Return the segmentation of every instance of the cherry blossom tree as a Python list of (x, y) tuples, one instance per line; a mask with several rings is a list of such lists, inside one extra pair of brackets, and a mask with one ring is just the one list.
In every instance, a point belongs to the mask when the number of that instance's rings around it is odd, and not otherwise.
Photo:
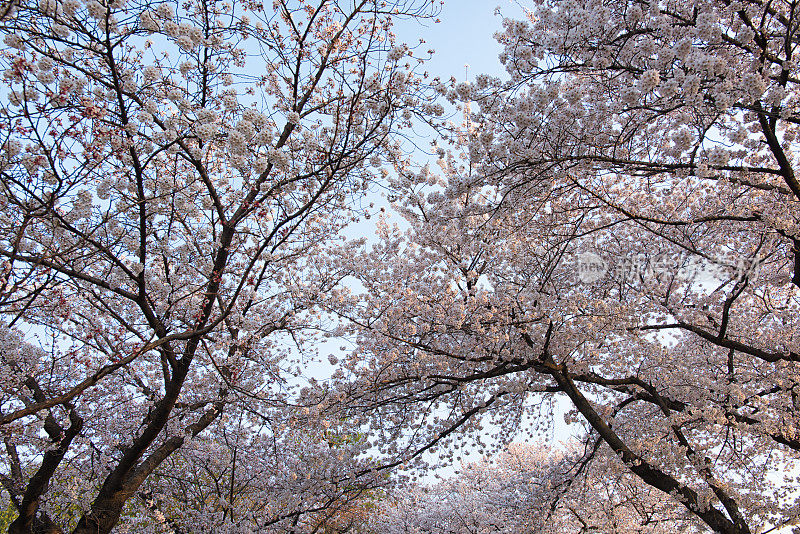
[(678, 504), (662, 498), (659, 492), (626, 475), (602, 469), (614, 465), (586, 462), (594, 454), (590, 448), (582, 453), (529, 445), (513, 444), (493, 461), (484, 460), (464, 464), (458, 474), (434, 485), (416, 485), (396, 491), (396, 496), (381, 501), (375, 514), (370, 516), (370, 525), (374, 532), (401, 533), (416, 533), (563, 532), (649, 533), (698, 532), (697, 527)]
[(347, 506), (380, 480), (365, 462), (364, 442), (346, 421), (328, 415), (303, 369), (313, 357), (314, 330), (323, 321), (316, 304), (342, 277), (321, 253), (360, 212), (359, 200), (379, 173), (376, 165), (399, 154), (395, 134), (426, 108), (410, 49), (393, 41), (392, 21), (432, 16), (436, 7), (427, 1), (290, 1), (260, 2), (100, 0), (23, 0), (4, 4), (0, 17), (3, 104), (0, 117), (0, 229), (0, 311), (0, 428), (4, 437), (0, 481), (18, 514), (9, 532), (109, 532), (116, 527), (138, 531), (247, 532), (315, 525)]
[(459, 431), (471, 431), (480, 450), (495, 450), (522, 432), (535, 436), (551, 431), (556, 397), (571, 403), (566, 420), (584, 425), (588, 440), (597, 440), (602, 457), (679, 504), (714, 532), (748, 533), (797, 523), (798, 387), (800, 284), (800, 191), (794, 169), (797, 108), (796, 6), (792, 2), (576, 1), (533, 2), (526, 21), (506, 20), (500, 38), (507, 79), (481, 75), (471, 82), (440, 84), (440, 94), (463, 107), (467, 118), (438, 145), (440, 170), (401, 168), (396, 182), (398, 205), (410, 228), (381, 223), (381, 244), (367, 251), (355, 272), (364, 292), (340, 290), (330, 304), (351, 320), (360, 345), (347, 362), (341, 384), (361, 405), (387, 455), (399, 452), (411, 466), (429, 452), (457, 462), (464, 440)]

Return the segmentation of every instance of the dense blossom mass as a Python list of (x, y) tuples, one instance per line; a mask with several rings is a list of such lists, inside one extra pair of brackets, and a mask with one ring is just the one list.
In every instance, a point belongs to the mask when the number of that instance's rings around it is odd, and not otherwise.
[(696, 526), (686, 511), (679, 510), (656, 490), (638, 482), (613, 462), (593, 462), (590, 467), (579, 459), (580, 451), (548, 449), (544, 444), (531, 444), (525, 445), (515, 444), (491, 461), (466, 464), (462, 472), (435, 485), (415, 486), (399, 495), (381, 501), (367, 523), (370, 532), (385, 532), (389, 534), (428, 532), (440, 534), (480, 534), (494, 532), (522, 532), (553, 533), (597, 531), (619, 534), (672, 534), (676, 532), (697, 532)]
[[(502, 75), (444, 81), (424, 73), (421, 46), (397, 43), (391, 29), (396, 19), (436, 20), (438, 6), (427, 0), (287, 1), (19, 0), (0, 4), (0, 148), (0, 479), (9, 532), (393, 532), (777, 532), (797, 525), (800, 436), (800, 182), (795, 172), (800, 77), (795, 48), (800, 14), (790, 0), (538, 0), (528, 3), (524, 20), (501, 19)], [(537, 444), (563, 415), (580, 439), (560, 449)], [(413, 481), (437, 466), (465, 463), (459, 476), (428, 486)], [(349, 227), (377, 213), (377, 239), (357, 239)], [(433, 128), (431, 155), (421, 154), (418, 133)], [(405, 217), (400, 226), (382, 213), (388, 207)], [(476, 450), (490, 460), (469, 464)], [(373, 207), (383, 193), (392, 206)]]
[[(438, 167), (399, 168), (395, 195), (411, 229), (382, 223), (381, 240), (352, 272), (365, 291), (337, 294), (351, 303), (349, 316), (360, 344), (346, 364), (357, 380), (342, 379), (341, 387), (369, 409), (374, 431), (387, 454), (404, 453), (410, 463), (426, 445), (442, 459), (458, 462), (465, 442), (459, 430), (472, 431), (479, 450), (493, 452), (520, 434), (549, 435), (557, 403), (569, 403), (566, 421), (583, 425), (587, 464), (611, 462), (694, 517), (695, 528), (728, 533), (750, 533), (790, 527), (797, 523), (798, 391), (800, 348), (800, 184), (795, 172), (798, 111), (797, 11), (793, 2), (551, 0), (530, 3), (526, 21), (505, 19), (499, 39), (506, 76), (478, 75), (473, 81), (439, 86), (440, 95), (463, 109), (464, 121), (437, 142)], [(583, 527), (613, 532), (611, 522), (588, 523)]]
[(342, 276), (322, 254), (346, 224), (361, 217), (360, 199), (380, 174), (380, 165), (399, 156), (395, 134), (424, 112), (427, 99), (420, 86), (412, 51), (394, 42), (393, 21), (434, 16), (437, 8), (428, 2), (262, 2), (98, 0), (25, 0), (2, 5), (0, 152), (0, 308), (0, 390), (3, 504), (11, 513), (10, 532), (250, 532), (318, 529), (385, 480), (377, 476), (356, 428), (326, 411), (306, 364), (315, 360), (314, 333), (325, 326), (316, 303)]

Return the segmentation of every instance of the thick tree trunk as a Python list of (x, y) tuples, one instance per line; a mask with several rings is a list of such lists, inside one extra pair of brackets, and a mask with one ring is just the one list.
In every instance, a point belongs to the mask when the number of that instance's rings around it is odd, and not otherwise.
[(62, 530), (51, 520), (47, 514), (40, 512), (39, 507), (42, 495), (47, 491), (50, 480), (63, 459), (72, 441), (80, 432), (83, 426), (83, 421), (72, 408), (69, 414), (70, 426), (64, 432), (52, 416), (48, 416), (47, 425), (52, 436), (62, 432), (62, 436), (55, 448), (46, 452), (39, 468), (29, 481), (18, 507), (18, 516), (9, 527), (8, 534), (61, 534)]
[(31, 520), (23, 523), (18, 523), (19, 517), (10, 525), (8, 532), (10, 534), (63, 534), (63, 532), (47, 515), (43, 514), (42, 515), (35, 517)]
[(90, 511), (82, 516), (78, 524), (73, 531), (73, 534), (109, 534), (119, 520), (122, 509), (130, 496), (129, 494), (119, 492), (108, 497), (103, 496), (95, 500)]
[(107, 477), (89, 511), (82, 516), (72, 534), (108, 534), (118, 521), (125, 503), (138, 489), (141, 482), (136, 483), (129, 480), (139, 461), (161, 432), (166, 424), (183, 385), (188, 367), (187, 361), (174, 367), (172, 381), (168, 385), (164, 396), (148, 415), (147, 425), (144, 430), (125, 451), (124, 455), (114, 470)]
[[(122, 510), (126, 503), (141, 486), (150, 474), (171, 454), (183, 444), (185, 438), (176, 436), (168, 439), (151, 453), (125, 476), (114, 490), (104, 485), (92, 506), (91, 510), (82, 517), (72, 534), (107, 534), (112, 530), (119, 520)], [(224, 398), (228, 391), (224, 390), (220, 392), (222, 399), (218, 401), (200, 417), (198, 421), (187, 427), (186, 431), (195, 436), (201, 432), (219, 416), (225, 404)], [(174, 532), (180, 531), (173, 527)]]
[(551, 375), (565, 394), (569, 397), (573, 404), (589, 423), (603, 441), (617, 454), (631, 471), (647, 484), (668, 494), (672, 494), (680, 500), (687, 509), (715, 531), (724, 534), (752, 534), (748, 526), (740, 517), (733, 521), (713, 506), (701, 506), (696, 492), (668, 474), (657, 468), (632, 451), (616, 432), (612, 429), (577, 388), (570, 378), (566, 368), (557, 365), (552, 359), (548, 357), (551, 368)]

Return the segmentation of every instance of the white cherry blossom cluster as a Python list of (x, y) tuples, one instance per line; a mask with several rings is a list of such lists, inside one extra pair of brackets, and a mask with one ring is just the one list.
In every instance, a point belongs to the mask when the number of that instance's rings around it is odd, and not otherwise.
[(408, 54), (408, 48), (405, 44), (400, 46), (394, 47), (390, 49), (387, 55), (387, 59), (392, 62), (396, 62), (400, 60)]
[(649, 69), (643, 73), (639, 79), (638, 86), (639, 90), (644, 94), (647, 94), (651, 92), (656, 89), (660, 82), (660, 73), (655, 69)]
[(102, 5), (99, 1), (95, 0), (89, 0), (85, 6), (90, 17), (99, 21), (104, 20), (108, 13), (106, 7)]
[[(128, 470), (122, 456), (139, 446), (132, 468), (155, 466), (128, 500), (103, 530), (150, 532), (182, 529), (221, 532), (263, 531), (266, 523), (301, 529), (347, 510), (371, 484), (385, 482), (366, 455), (367, 443), (337, 412), (318, 377), (312, 377), (290, 344), (317, 344), (311, 325), (325, 322), (320, 306), (342, 266), (330, 260), (326, 247), (336, 247), (344, 226), (368, 210), (357, 207), (365, 191), (389, 172), (368, 167), (371, 155), (381, 164), (399, 164), (404, 156), (394, 136), (416, 116), (444, 108), (419, 105), (420, 85), (400, 63), (409, 50), (401, 47), (389, 62), (386, 53), (395, 46), (390, 24), (393, 8), (406, 9), (412, 2), (391, 1), (378, 28), (361, 5), (322, 3), (300, 53), (295, 46), (292, 18), (308, 20), (305, 11), (238, 2), (146, 2), (95, 0), (16, 2), (16, 13), (3, 19), (2, 93), (8, 96), (2, 107), (0, 254), (15, 261), (0, 262), (0, 323), (16, 322), (25, 341), (43, 346), (44, 374), (33, 364), (10, 369), (21, 361), (10, 348), (2, 356), (2, 415), (15, 419), (1, 429), (20, 453), (21, 487), (36, 485), (30, 476), (68, 434), (75, 415), (83, 426), (44, 489), (35, 514), (67, 529), (105, 503), (104, 481), (116, 470)], [(201, 502), (158, 482), (174, 475), (201, 492), (215, 491), (206, 476), (192, 477), (198, 466), (229, 475), (232, 463), (242, 466), (232, 478), (238, 498), (220, 492)], [(27, 404), (32, 390), (17, 387), (24, 381), (38, 381), (46, 398), (67, 394), (69, 399), (43, 409)], [(233, 452), (218, 436), (224, 433), (248, 445)], [(155, 511), (139, 500), (138, 491), (152, 492)], [(141, 432), (151, 432), (156, 439), (141, 448)], [(297, 526), (280, 516), (288, 511), (298, 515)], [(16, 462), (4, 447), (2, 461)], [(294, 384), (306, 380), (307, 391)]]

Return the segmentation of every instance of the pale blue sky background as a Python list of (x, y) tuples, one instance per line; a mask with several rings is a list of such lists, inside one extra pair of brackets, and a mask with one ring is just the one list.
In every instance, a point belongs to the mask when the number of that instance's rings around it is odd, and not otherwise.
[[(396, 25), (398, 40), (414, 46), (420, 37), (427, 42), (420, 49), (421, 53), (430, 48), (436, 49), (436, 54), (426, 68), (431, 75), (437, 75), (446, 80), (452, 75), (458, 80), (465, 80), (465, 64), (469, 64), (469, 79), (482, 72), (500, 76), (503, 70), (497, 57), (501, 49), (493, 37), (494, 33), (500, 30), (502, 17), (523, 18), (523, 11), (515, 0), (447, 0), (439, 16), (441, 22), (437, 24), (431, 23), (422, 26), (415, 22), (404, 22)], [(501, 15), (494, 15), (499, 6)]]
[[(524, 18), (523, 10), (515, 0), (446, 0), (439, 17), (440, 21), (437, 25), (432, 21), (423, 25), (416, 21), (397, 21), (395, 27), (398, 42), (403, 42), (416, 49), (414, 56), (428, 57), (425, 51), (432, 48), (437, 52), (424, 68), (430, 75), (446, 80), (452, 76), (459, 80), (472, 79), (481, 72), (504, 78), (506, 73), (498, 58), (501, 48), (494, 38), (494, 34), (502, 29), (501, 23), (503, 16), (518, 19)], [(351, 347), (347, 340), (333, 339), (318, 345), (319, 359), (315, 362), (307, 362), (306, 373), (320, 378), (326, 376), (333, 370), (327, 363), (327, 354), (332, 353), (341, 358)], [(559, 442), (569, 440), (576, 427), (569, 428), (564, 422), (563, 415), (568, 409), (568, 403), (559, 400), (555, 402), (552, 432), (540, 437), (550, 440), (552, 445), (559, 446)], [(375, 241), (375, 224), (377, 217), (355, 223), (345, 232), (348, 237), (366, 237), (369, 242)], [(434, 483), (436, 474), (449, 477), (459, 465), (452, 465), (424, 475), (421, 479), (427, 483)], [(389, 202), (377, 192), (365, 202), (375, 201), (374, 214), (382, 206), (389, 208)], [(387, 209), (388, 222), (407, 226), (397, 214)], [(415, 140), (421, 149), (426, 150), (433, 136)], [(463, 452), (462, 457), (471, 461), (479, 460), (479, 454)], [(517, 441), (527, 441), (524, 433), (517, 437)], [(523, 420), (522, 426), (531, 425), (531, 420)], [(488, 429), (492, 426), (486, 420), (484, 426)], [(417, 47), (420, 38), (426, 41)], [(419, 153), (420, 162), (426, 157)], [(424, 136), (434, 135), (425, 131)], [(453, 120), (458, 121), (459, 117), (454, 115)], [(340, 350), (340, 346), (346, 347), (345, 351)], [(436, 454), (425, 457), (435, 458)], [(499, 6), (500, 14), (495, 13)]]
[[(430, 48), (437, 52), (426, 64), (425, 71), (446, 81), (452, 76), (459, 80), (471, 80), (482, 72), (505, 79), (505, 70), (499, 61), (498, 56), (502, 49), (494, 38), (494, 34), (502, 29), (502, 18), (524, 19), (524, 11), (517, 0), (446, 0), (439, 17), (440, 24), (429, 23), (423, 26), (416, 22), (401, 22), (396, 25), (397, 41), (406, 43), (411, 47), (415, 46), (421, 37), (426, 43), (419, 47), (420, 54)], [(550, 440), (552, 445), (557, 447), (579, 432), (577, 426), (571, 427), (564, 422), (563, 415), (570, 407), (567, 401), (555, 399), (552, 431), (541, 438)], [(442, 476), (450, 476), (458, 466), (452, 466), (435, 471)], [(432, 473), (423, 477), (423, 482), (434, 483), (435, 479)], [(480, 457), (474, 453), (462, 455), (472, 462)], [(515, 441), (524, 442), (528, 440), (523, 432)], [(400, 222), (397, 215), (390, 217), (390, 222)], [(521, 424), (532, 424), (529, 419)], [(490, 424), (486, 421), (484, 426), (490, 428)], [(465, 71), (465, 64), (470, 67)]]

